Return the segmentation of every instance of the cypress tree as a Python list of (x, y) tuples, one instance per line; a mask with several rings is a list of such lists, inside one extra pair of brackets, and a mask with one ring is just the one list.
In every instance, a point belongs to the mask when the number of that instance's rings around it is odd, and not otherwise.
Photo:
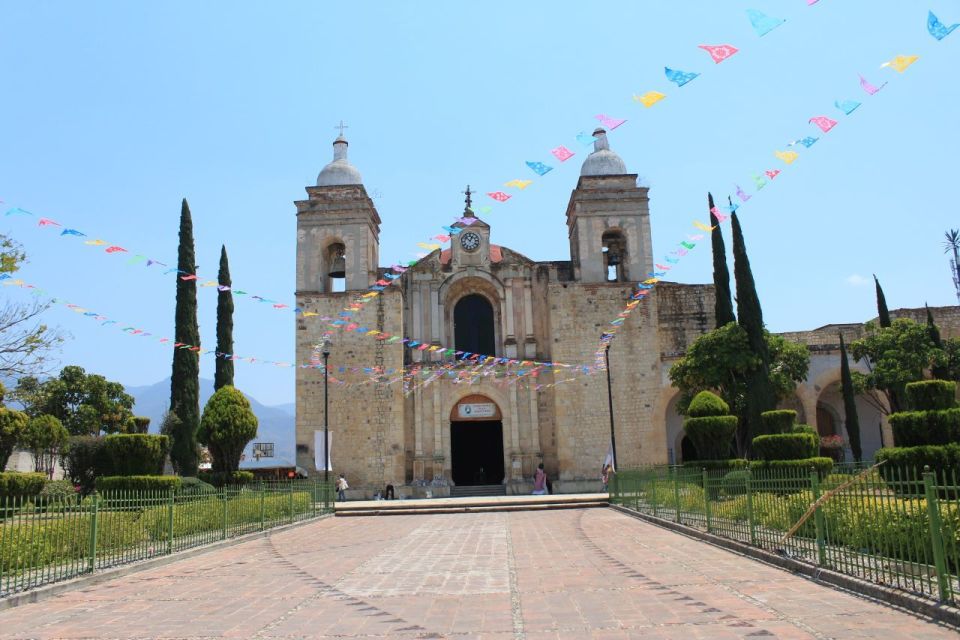
[(765, 333), (761, 306), (756, 290), (741, 228), (735, 212), (731, 216), (738, 322), (745, 331), (752, 351), (758, 356), (760, 364), (751, 374), (747, 382), (745, 425), (742, 425), (742, 442), (746, 449), (752, 437), (764, 433), (760, 413), (775, 409), (777, 402), (775, 390), (770, 379), (770, 355)]
[(854, 458), (858, 463), (862, 458), (862, 452), (859, 420), (855, 400), (854, 389), (843, 335), (840, 333), (841, 365), (841, 383), (845, 414), (845, 424)]
[(185, 198), (182, 203), (179, 234), (178, 269), (176, 276), (175, 343), (182, 346), (175, 346), (171, 379), (171, 392), (170, 411), (178, 417), (179, 423), (172, 437), (171, 460), (176, 470), (183, 476), (196, 476), (199, 459), (196, 437), (200, 419), (199, 398), (199, 351), (194, 351), (187, 347), (200, 347), (200, 341), (197, 315), (196, 280), (183, 280), (181, 274), (195, 274), (196, 270), (192, 220), (188, 204)]
[[(925, 304), (926, 312), (927, 331), (931, 341), (937, 349), (943, 349), (943, 341), (939, 329), (935, 323), (929, 307)], [(949, 379), (949, 372), (948, 368), (941, 365), (935, 365), (931, 367), (931, 372), (934, 378), (939, 379)]]
[(217, 333), (216, 358), (216, 366), (214, 382), (215, 391), (225, 386), (234, 386), (234, 364), (232, 359), (223, 356), (233, 354), (233, 317), (234, 305), (230, 288), (231, 284), (227, 254), (224, 246), (222, 246), (219, 266), (218, 279), (220, 287), (218, 295), (216, 335)]
[(710, 211), (710, 225), (716, 227), (711, 233), (713, 265), (713, 278), (715, 289), (715, 319), (717, 328), (736, 321), (734, 314), (729, 273), (725, 252), (725, 246), (718, 219), (712, 211), (715, 207), (712, 194), (708, 192), (708, 207)]
[(881, 328), (890, 327), (892, 323), (883, 291), (876, 276), (874, 274), (876, 293), (878, 312), (879, 323)]

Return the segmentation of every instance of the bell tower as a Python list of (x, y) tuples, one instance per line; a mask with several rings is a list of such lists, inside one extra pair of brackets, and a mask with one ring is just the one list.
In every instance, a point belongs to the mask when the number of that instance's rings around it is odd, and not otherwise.
[(584, 283), (629, 282), (645, 279), (648, 272), (652, 271), (652, 244), (650, 230), (648, 188), (637, 186), (637, 175), (628, 173), (625, 164), (618, 154), (610, 150), (605, 129), (599, 128), (593, 132), (595, 149), (584, 162), (576, 189), (572, 192), (567, 209), (567, 221), (571, 255), (576, 280)]
[(295, 202), (297, 209), (297, 293), (326, 293), (338, 291), (355, 291), (368, 289), (378, 278), (379, 233), (381, 220), (372, 201), (365, 190), (360, 173), (347, 159), (348, 143), (343, 134), (344, 125), (340, 124), (341, 133), (334, 142), (334, 158), (319, 174), (316, 185), (306, 188), (308, 199)]

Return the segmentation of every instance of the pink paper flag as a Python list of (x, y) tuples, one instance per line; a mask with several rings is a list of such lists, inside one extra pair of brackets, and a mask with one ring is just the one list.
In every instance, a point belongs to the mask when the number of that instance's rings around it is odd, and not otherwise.
[(831, 130), (838, 122), (825, 116), (815, 116), (817, 117), (810, 118), (808, 122), (816, 125), (825, 133)]
[(858, 74), (860, 79), (860, 84), (864, 91), (870, 95), (874, 95), (888, 83), (884, 82), (881, 86), (877, 87), (873, 85), (863, 76)]
[(510, 195), (500, 191), (494, 192), (488, 192), (487, 195), (493, 199), (500, 202), (504, 202), (510, 199), (512, 197)]
[(613, 130), (626, 122), (626, 119), (615, 119), (608, 116), (604, 114), (599, 114), (594, 117), (599, 120), (603, 126), (609, 130)]
[(117, 246), (111, 246), (104, 250), (108, 253), (112, 253), (127, 252), (127, 250), (121, 247)]
[(41, 218), (38, 222), (38, 226), (62, 226), (61, 224), (47, 218)]
[(719, 63), (738, 52), (737, 48), (731, 45), (723, 44), (725, 45), (698, 45), (698, 48), (703, 49), (709, 53), (715, 63)]
[(765, 173), (768, 178), (772, 180), (773, 179), (781, 172), (778, 168), (773, 170), (766, 170)]
[(556, 158), (562, 162), (574, 156), (575, 154), (565, 147), (561, 145), (556, 148), (551, 150), (551, 152)]
[(198, 276), (191, 274), (189, 275), (181, 276), (180, 280), (187, 281), (194, 281), (198, 279)]

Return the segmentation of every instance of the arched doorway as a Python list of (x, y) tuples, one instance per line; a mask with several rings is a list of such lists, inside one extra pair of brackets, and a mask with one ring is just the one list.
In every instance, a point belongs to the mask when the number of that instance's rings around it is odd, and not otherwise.
[(454, 308), (454, 332), (455, 346), (458, 351), (480, 354), (491, 355), (496, 354), (495, 341), (495, 334), (494, 313), (492, 305), (485, 296), (478, 294), (469, 294), (458, 300)]
[(497, 485), (504, 481), (504, 453), (502, 415), (498, 405), (484, 395), (471, 395), (463, 398), (453, 407), (450, 417), (451, 472), (453, 483), (458, 486)]

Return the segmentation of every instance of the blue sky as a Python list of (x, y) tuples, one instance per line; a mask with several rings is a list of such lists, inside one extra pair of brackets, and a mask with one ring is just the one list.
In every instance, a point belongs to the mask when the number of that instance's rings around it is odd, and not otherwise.
[[(826, 114), (841, 123), (740, 210), (767, 324), (774, 332), (868, 319), (875, 311), (870, 273), (879, 275), (891, 307), (957, 304), (941, 242), (944, 230), (960, 226), (951, 192), (956, 176), (959, 32), (938, 43), (924, 29), (928, 8), (948, 23), (960, 21), (960, 2), (936, 0), (930, 5), (889, 1), (702, 2), (408, 3), (222, 2), (118, 3), (6, 3), (1, 29), (0, 207), (18, 206), (163, 262), (175, 262), (180, 199), (192, 204), (200, 272), (215, 274), (221, 242), (227, 245), (236, 287), (287, 302), (294, 294), (295, 205), (331, 157), (336, 122), (346, 120), (351, 156), (382, 215), (381, 264), (412, 258), (416, 242), (439, 231), (461, 208), (464, 185), (491, 192), (510, 179), (531, 177), (524, 160), (550, 160), (549, 149), (564, 143), (579, 154), (486, 216), (496, 241), (536, 259), (569, 259), (564, 210), (586, 153), (573, 136), (594, 126), (597, 112), (629, 119), (611, 135), (611, 145), (650, 186), (655, 255), (667, 253), (704, 211), (706, 191), (725, 197), (737, 182), (753, 193), (751, 174), (783, 165), (772, 153), (801, 136), (819, 134), (806, 120)], [(40, 228), (25, 219), (2, 218), (0, 228), (23, 243), (30, 257), (20, 276), (62, 298), (159, 335), (173, 333), (173, 278)], [(60, 358), (128, 384), (148, 384), (169, 375), (171, 352), (149, 339), (132, 338), (60, 307), (46, 318), (72, 334)], [(235, 320), (236, 352), (272, 360), (293, 360), (293, 315), (238, 299)], [(293, 370), (238, 363), (237, 385), (267, 404), (293, 401)], [(681, 282), (710, 282), (710, 254), (706, 242), (686, 257), (670, 275)], [(214, 345), (215, 294), (200, 290), (200, 323), (205, 344)], [(751, 7), (788, 22), (758, 39), (744, 14)], [(741, 52), (716, 66), (697, 44), (735, 44)], [(703, 73), (682, 89), (665, 81), (663, 66)], [(878, 65), (900, 53), (922, 58), (902, 75)], [(662, 90), (669, 97), (648, 110), (630, 101), (631, 94)], [(857, 74), (889, 85), (873, 98), (859, 90)], [(834, 99), (859, 99), (864, 105), (847, 118), (833, 107)], [(213, 360), (202, 360), (202, 375), (212, 378)], [(24, 293), (7, 287), (2, 295), (21, 298)]]

